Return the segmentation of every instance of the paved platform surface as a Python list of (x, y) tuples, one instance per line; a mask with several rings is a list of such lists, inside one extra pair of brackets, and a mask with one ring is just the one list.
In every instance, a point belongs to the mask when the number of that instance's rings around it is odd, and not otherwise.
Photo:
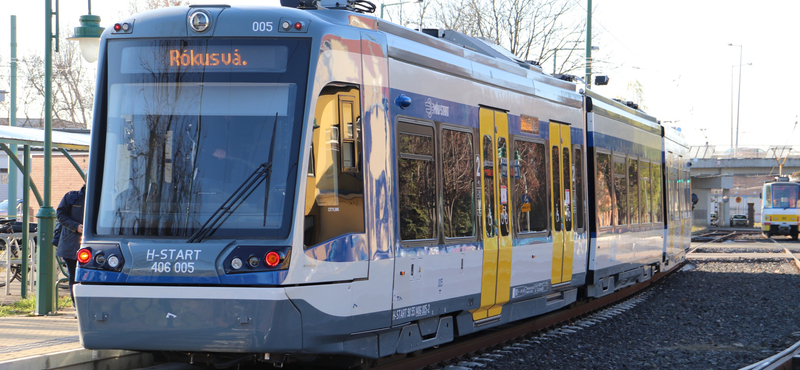
[[(75, 318), (75, 310), (71, 307), (67, 307), (51, 315), (44, 316), (22, 315), (0, 317), (0, 368), (3, 368), (3, 363), (12, 360), (70, 350), (82, 349), (78, 336), (78, 324)], [(13, 281), (9, 288), (9, 295), (5, 295), (5, 286), (0, 287), (0, 304), (7, 305), (20, 300), (21, 296), (21, 284), (17, 281)], [(59, 289), (60, 296), (69, 294), (65, 286)], [(29, 296), (35, 295), (29, 292)]]

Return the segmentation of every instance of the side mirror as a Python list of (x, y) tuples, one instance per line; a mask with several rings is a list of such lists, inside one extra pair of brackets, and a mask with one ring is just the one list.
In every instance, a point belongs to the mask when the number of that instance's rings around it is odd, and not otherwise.
[(595, 80), (594, 84), (597, 86), (601, 86), (606, 85), (609, 83), (609, 77), (607, 76), (601, 75), (597, 75), (599, 76), (595, 76)]

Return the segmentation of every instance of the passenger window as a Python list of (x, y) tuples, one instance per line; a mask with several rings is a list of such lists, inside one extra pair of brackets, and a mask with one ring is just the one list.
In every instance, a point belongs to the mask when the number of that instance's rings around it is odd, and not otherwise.
[(651, 223), (651, 214), (652, 206), (651, 208), (650, 169), (650, 164), (647, 162), (640, 161), (639, 172), (641, 201), (640, 212), (641, 210), (642, 223)]
[(475, 185), (474, 166), (473, 137), (471, 133), (444, 129), (442, 133), (442, 163), (443, 203), (442, 211), (445, 237), (450, 238), (475, 236), (474, 193)]
[(508, 150), (506, 140), (503, 136), (498, 139), (498, 160), (500, 164), (499, 169), (500, 175), (498, 179), (499, 185), (500, 208), (499, 210), (499, 228), (501, 236), (506, 236), (510, 234), (509, 220), (508, 189)]
[(564, 223), (566, 231), (572, 231), (572, 189), (569, 187), (573, 185), (570, 175), (573, 169), (570, 163), (570, 152), (569, 148), (563, 148), (563, 173), (564, 195)]
[(358, 143), (360, 134), (360, 115), (356, 115), (354, 108), (354, 104), (355, 96), (339, 95), (339, 103), (341, 118), (341, 131), (342, 135), (341, 142), (342, 172), (351, 173), (355, 173), (359, 172), (358, 166), (360, 166), (359, 155), (359, 147)]
[[(359, 92), (357, 88), (343, 87), (326, 87), (319, 96), (316, 109), (309, 160), (304, 229), (304, 244), (307, 248), (338, 236), (350, 233), (361, 233), (365, 232), (363, 193), (364, 183), (362, 170), (358, 166), (361, 162), (361, 141), (357, 134), (360, 130), (360, 121)], [(343, 129), (353, 133), (349, 138), (340, 136)], [(348, 146), (348, 152), (342, 153), (343, 146)]]
[(552, 173), (553, 187), (554, 228), (556, 232), (562, 231), (561, 197), (561, 176), (559, 166), (560, 158), (559, 149), (557, 146), (553, 146), (551, 152)]
[(614, 156), (614, 183), (616, 206), (616, 210), (615, 225), (624, 225), (628, 224), (627, 187), (627, 169), (624, 157)]
[(546, 148), (544, 144), (524, 141), (515, 141), (514, 169), (515, 223), (518, 233), (537, 232), (546, 231), (548, 222), (546, 172)]
[(436, 179), (433, 128), (428, 126), (414, 125), (401, 122), (398, 126), (398, 170), (400, 221), (400, 236), (402, 240), (416, 240), (435, 239), (437, 235), (436, 190)]
[(629, 210), (630, 224), (639, 224), (639, 196), (638, 173), (638, 161), (635, 159), (628, 159), (628, 168)]
[(582, 152), (580, 148), (575, 148), (573, 158), (573, 186), (574, 196), (573, 194), (574, 201), (575, 217), (574, 215), (576, 231), (584, 229), (584, 224), (585, 214), (583, 198), (583, 191), (584, 187), (582, 175)]
[(661, 179), (662, 179), (661, 165), (653, 163), (652, 168), (652, 175), (651, 179), (652, 185), (652, 198), (653, 218), (654, 222), (659, 223), (663, 222), (663, 205), (662, 203), (663, 191)]
[(496, 236), (496, 215), (494, 207), (495, 203), (494, 184), (494, 156), (495, 152), (492, 137), (486, 134), (483, 139), (483, 160), (484, 204), (485, 223), (486, 237), (492, 237)]
[(604, 227), (612, 226), (614, 221), (614, 214), (615, 206), (613, 194), (613, 188), (611, 158), (609, 154), (605, 153), (596, 153), (596, 181), (597, 185), (595, 190), (597, 213), (597, 226)]

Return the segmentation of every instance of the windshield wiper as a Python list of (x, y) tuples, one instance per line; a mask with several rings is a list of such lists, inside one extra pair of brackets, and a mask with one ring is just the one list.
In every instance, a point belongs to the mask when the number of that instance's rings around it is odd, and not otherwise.
[(199, 243), (204, 238), (214, 233), (230, 216), (264, 181), (268, 179), (271, 173), (272, 163), (262, 163), (231, 195), (209, 218), (187, 241), (189, 243)]
[(267, 162), (260, 164), (243, 182), (231, 195), (226, 201), (222, 203), (214, 213), (209, 218), (187, 241), (189, 243), (199, 243), (206, 237), (212, 235), (231, 215), (260, 185), (266, 181), (265, 189), (264, 224), (266, 227), (267, 200), (269, 192), (269, 182), (272, 171), (272, 160), (274, 149), (277, 124), (277, 112), (276, 119), (273, 129), (269, 156)]
[[(276, 133), (278, 121), (278, 112), (276, 112), (271, 141), (269, 154), (268, 158), (267, 163), (272, 163), (274, 150)], [(264, 206), (263, 212), (264, 216), (263, 221), (263, 227), (266, 227), (267, 215), (267, 211), (269, 195), (269, 183), (268, 181), (265, 187)], [(266, 175), (268, 180), (271, 176), (271, 164)]]

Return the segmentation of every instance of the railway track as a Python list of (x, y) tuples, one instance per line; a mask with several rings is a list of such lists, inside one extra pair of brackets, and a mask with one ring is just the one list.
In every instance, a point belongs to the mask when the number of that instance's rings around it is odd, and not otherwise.
[(486, 333), (481, 332), (469, 337), (400, 360), (385, 360), (375, 366), (375, 370), (395, 370), (416, 369), (438, 365), (459, 365), (463, 367), (481, 367), (470, 363), (466, 358), (482, 355), (490, 357), (505, 353), (510, 349), (520, 349), (529, 346), (531, 341), (546, 340), (546, 335), (558, 335), (574, 332), (592, 324), (597, 320), (605, 320), (611, 315), (615, 315), (632, 306), (629, 301), (669, 274), (680, 269), (679, 265), (667, 272), (656, 273), (650, 280), (640, 283), (604, 297), (580, 304), (568, 309), (555, 312), (518, 323), (508, 325)]
[[(783, 244), (798, 244), (793, 240), (777, 240), (763, 236), (760, 231), (729, 231), (717, 230), (691, 238), (693, 243), (699, 242), (703, 243), (689, 250), (690, 258), (705, 259), (739, 259), (743, 258), (754, 259), (761, 259), (784, 258), (792, 260), (796, 268), (800, 271), (799, 247), (789, 248)], [(741, 369), (742, 370), (785, 370), (800, 369), (800, 341), (792, 346), (775, 355)], [(762, 243), (768, 245), (759, 245), (760, 251), (752, 251), (742, 252), (728, 246), (730, 241), (738, 243)], [(758, 234), (762, 237), (753, 237)]]
[[(458, 341), (409, 355), (405, 358), (394, 358), (382, 359), (370, 364), (372, 369), (382, 370), (436, 368), (482, 368), (497, 358), (511, 355), (544, 341), (551, 337), (573, 333), (599, 321), (621, 313), (637, 304), (647, 289), (681, 267), (675, 267), (667, 273), (656, 273), (652, 279), (608, 296), (520, 323), (499, 328), (486, 333), (481, 332)], [(745, 232), (739, 231), (718, 231), (699, 236), (703, 241), (688, 252), (689, 259), (760, 259), (791, 258), (800, 271), (800, 263), (794, 253), (800, 253), (800, 244), (794, 247), (785, 240), (766, 239), (756, 231)], [(793, 369), (800, 355), (800, 342), (780, 353), (744, 368), (748, 370)], [(183, 364), (166, 364), (148, 368), (148, 370), (185, 370), (198, 368)], [(286, 368), (295, 369), (318, 369), (313, 367), (294, 364)], [(243, 365), (240, 370), (251, 368)]]

